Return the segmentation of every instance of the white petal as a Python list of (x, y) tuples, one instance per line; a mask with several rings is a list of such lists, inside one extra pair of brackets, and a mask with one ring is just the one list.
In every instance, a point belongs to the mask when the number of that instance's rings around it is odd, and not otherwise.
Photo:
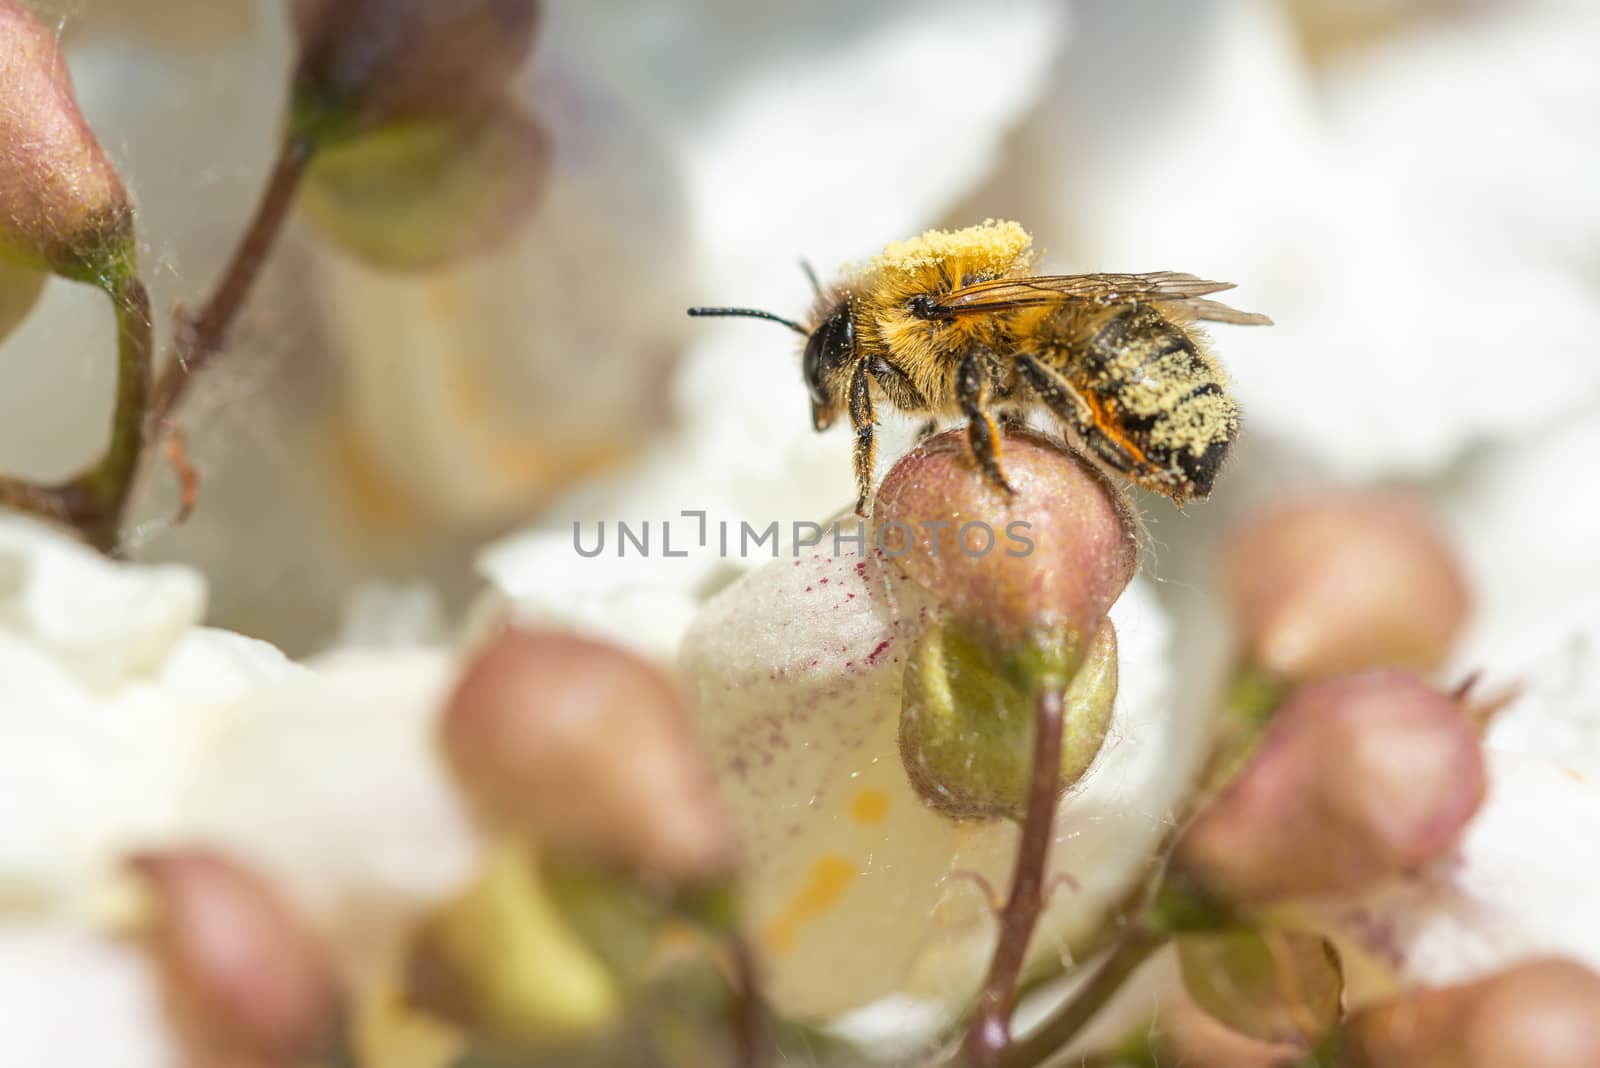
[[(1436, 473), (1475, 442), (1515, 435), (1586, 402), (1600, 382), (1587, 340), (1600, 329), (1591, 253), (1600, 225), (1588, 178), (1600, 165), (1595, 149), (1600, 82), (1591, 59), (1595, 16), (1515, 11), (1412, 37), (1320, 88), (1313, 86), (1277, 7), (1256, 3), (1163, 6), (1162, 33), (1128, 32), (1150, 12), (1086, 8), (1051, 120), (1038, 125), (1039, 150), (1062, 171), (1058, 238), (1086, 270), (1182, 269), (1241, 283), (1234, 304), (1274, 316), (1275, 328), (1217, 328), (1215, 342), (1238, 387), (1250, 430), (1288, 441), (1345, 477)], [(1129, 85), (1130, 50), (1137, 49), (1140, 83)], [(1484, 130), (1495, 130), (1493, 151), (1485, 151)]]
[(162, 1011), (157, 981), (143, 954), (131, 945), (118, 943), (64, 926), (0, 926), (0, 1060), (1, 1064), (21, 1066), (93, 1066), (97, 1068), (170, 1068), (179, 1062)]
[(118, 565), (44, 523), (13, 516), (0, 516), (0, 629), (38, 645), (88, 688), (109, 691), (130, 677), (153, 672), (187, 630), (197, 624), (205, 609), (205, 583), (198, 574), (184, 567)]
[(184, 794), (184, 838), (215, 846), (258, 866), (339, 937), (358, 961), (380, 960), (415, 912), (460, 886), (474, 870), (478, 845), (434, 744), (434, 727), (454, 671), (450, 656), (423, 650), (344, 653), (313, 664), (313, 670), (252, 692), (228, 710), (228, 720)]
[(1497, 715), (1490, 732), (1491, 744), (1543, 756), (1577, 770), (1600, 776), (1600, 623), (1593, 608), (1600, 600), (1600, 570), (1593, 557), (1600, 540), (1600, 497), (1572, 492), (1573, 478), (1567, 459), (1600, 455), (1600, 416), (1591, 415), (1549, 428), (1478, 459), (1447, 484), (1447, 513), (1467, 568), (1475, 602), (1472, 621), (1454, 661), (1454, 677), (1481, 671), (1486, 694), (1505, 686), (1517, 687), (1517, 698)]

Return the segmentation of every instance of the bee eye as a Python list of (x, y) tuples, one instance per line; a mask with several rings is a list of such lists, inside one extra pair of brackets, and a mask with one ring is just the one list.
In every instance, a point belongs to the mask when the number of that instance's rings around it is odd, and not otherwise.
[(830, 403), (828, 380), (831, 373), (850, 362), (854, 355), (854, 324), (849, 302), (845, 301), (840, 303), (808, 339), (803, 358), (803, 370), (812, 403), (819, 407), (827, 407)]

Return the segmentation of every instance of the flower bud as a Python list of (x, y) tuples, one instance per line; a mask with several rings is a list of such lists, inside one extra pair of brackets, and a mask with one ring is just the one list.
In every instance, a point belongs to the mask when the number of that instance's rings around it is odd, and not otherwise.
[(0, 258), (0, 343), (25, 320), (42, 292), (47, 276), (46, 272), (25, 264), (13, 263)]
[(1499, 975), (1464, 985), (1415, 991), (1355, 1014), (1346, 1023), (1340, 1065), (1344, 1068), (1592, 1068), (1600, 1063), (1600, 975), (1574, 962), (1553, 958), (1522, 963)]
[(301, 207), (320, 229), (342, 247), (377, 267), (419, 271), (493, 249), (513, 238), (539, 197), (548, 163), (547, 139), (537, 123), (514, 105), (505, 102), (482, 116), (397, 125), (326, 147), (314, 156), (302, 194)]
[(1313, 1045), (1338, 1023), (1341, 1007), (1342, 977), (1335, 955), (1321, 937), (1301, 932), (1276, 929), (1236, 929), (1213, 933), (1184, 934), (1178, 941), (1178, 956), (1185, 988), (1197, 1005), (1232, 1030), (1266, 1044)]
[[(951, 818), (1021, 818), (1031, 782), (1036, 697), (995, 668), (990, 653), (964, 633), (958, 622), (946, 620), (930, 627), (919, 639), (906, 666), (899, 734), (900, 755), (912, 785), (927, 804)], [(1063, 694), (1063, 728), (1060, 791), (1078, 782), (1098, 754), (1108, 729), (1117, 691), (1117, 646), (1114, 626), (1107, 619), (1096, 633), (1089, 654)]]
[(1141, 1064), (1151, 1061), (1162, 1066), (1170, 1064), (1187, 1068), (1290, 1068), (1303, 1063), (1303, 1050), (1297, 1045), (1263, 1043), (1231, 1030), (1189, 1000), (1181, 999), (1163, 1009), (1154, 1034), (1139, 1043), (1156, 1056), (1129, 1060)]
[(0, 0), (0, 131), (0, 259), (48, 268), (52, 272), (80, 280), (93, 280), (132, 255), (132, 209), (122, 182), (79, 111), (63, 56), (51, 28), (41, 23), (17, 0)]
[(478, 114), (499, 98), (532, 47), (539, 14), (539, 0), (296, 0), (292, 13), (302, 52), (296, 77), (295, 106), (298, 123), (323, 136), (369, 130), (397, 120)]
[(130, 863), (147, 887), (156, 910), (150, 942), (159, 965), (175, 1025), (196, 1051), (195, 1063), (244, 1063), (277, 1066), (297, 1065), (329, 1051), (336, 1041), (342, 1018), (342, 997), (332, 960), (318, 940), (258, 876), (222, 857), (201, 851), (177, 851), (136, 856)]
[(460, 783), (486, 821), (529, 836), (545, 847), (624, 866), (680, 884), (715, 881), (730, 871), (733, 844), (692, 736), (689, 712), (676, 686), (656, 668), (624, 650), (567, 633), (508, 627), (487, 642), (466, 670), (448, 704), (443, 721), (443, 749)]
[(1455, 701), (1407, 672), (1378, 671), (1302, 686), (1276, 712), (1251, 758), (1214, 801), (1199, 813), (1178, 844), (1178, 869), (1219, 899), (1244, 905), (1264, 904), (1282, 898), (1353, 890), (1439, 857), (1451, 847), (1485, 796), (1485, 761), (1474, 729)]
[(986, 480), (974, 461), (963, 432), (951, 432), (928, 439), (893, 466), (879, 490), (874, 508), (875, 535), (883, 552), (962, 620), (969, 634), (1012, 662), (1006, 664), (1029, 689), (1049, 675), (1062, 683), (1074, 672), (1106, 612), (1131, 579), (1137, 565), (1137, 545), (1128, 506), (1120, 492), (1088, 461), (1056, 441), (1034, 432), (1010, 431), (1004, 437), (1004, 466), (1015, 495), (1009, 499)]
[(1304, 681), (1378, 667), (1400, 667), (1429, 672), (1441, 665), (1468, 612), (1466, 582), (1445, 535), (1418, 502), (1395, 493), (1347, 491), (1324, 494), (1262, 514), (1233, 535), (1227, 561), (1230, 588), (1247, 657), (1267, 674), (1286, 681)]
[(613, 1021), (620, 1009), (621, 991), (599, 959), (577, 938), (536, 873), (526, 849), (503, 841), (489, 851), (482, 874), (469, 888), (422, 924), (407, 964), (407, 997), (416, 1007), (462, 1028), (478, 1040), (513, 1049), (538, 1049), (591, 1035)]

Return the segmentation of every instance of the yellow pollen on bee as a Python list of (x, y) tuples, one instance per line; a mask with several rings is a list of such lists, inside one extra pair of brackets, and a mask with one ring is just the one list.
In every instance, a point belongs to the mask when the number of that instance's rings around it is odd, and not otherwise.
[(857, 874), (855, 866), (844, 858), (836, 855), (824, 854), (813, 865), (809, 879), (784, 910), (764, 925), (761, 932), (761, 940), (770, 953), (784, 953), (794, 948), (800, 924), (824, 916), (839, 900), (845, 889)]
[(889, 797), (884, 791), (873, 789), (864, 789), (857, 793), (850, 806), (850, 816), (855, 823), (865, 825), (875, 825), (882, 821), (889, 807)]

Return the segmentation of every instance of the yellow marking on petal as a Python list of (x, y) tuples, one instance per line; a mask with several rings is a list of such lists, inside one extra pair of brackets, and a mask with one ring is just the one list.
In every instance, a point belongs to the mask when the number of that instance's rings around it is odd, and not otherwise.
[(857, 876), (855, 866), (841, 856), (823, 854), (813, 865), (809, 881), (796, 895), (787, 908), (765, 925), (760, 938), (771, 953), (783, 953), (793, 948), (800, 924), (823, 916), (837, 903), (847, 886)]
[(873, 825), (880, 823), (884, 818), (889, 806), (889, 797), (884, 791), (875, 789), (864, 789), (857, 793), (851, 804), (850, 813), (852, 820), (858, 824)]

